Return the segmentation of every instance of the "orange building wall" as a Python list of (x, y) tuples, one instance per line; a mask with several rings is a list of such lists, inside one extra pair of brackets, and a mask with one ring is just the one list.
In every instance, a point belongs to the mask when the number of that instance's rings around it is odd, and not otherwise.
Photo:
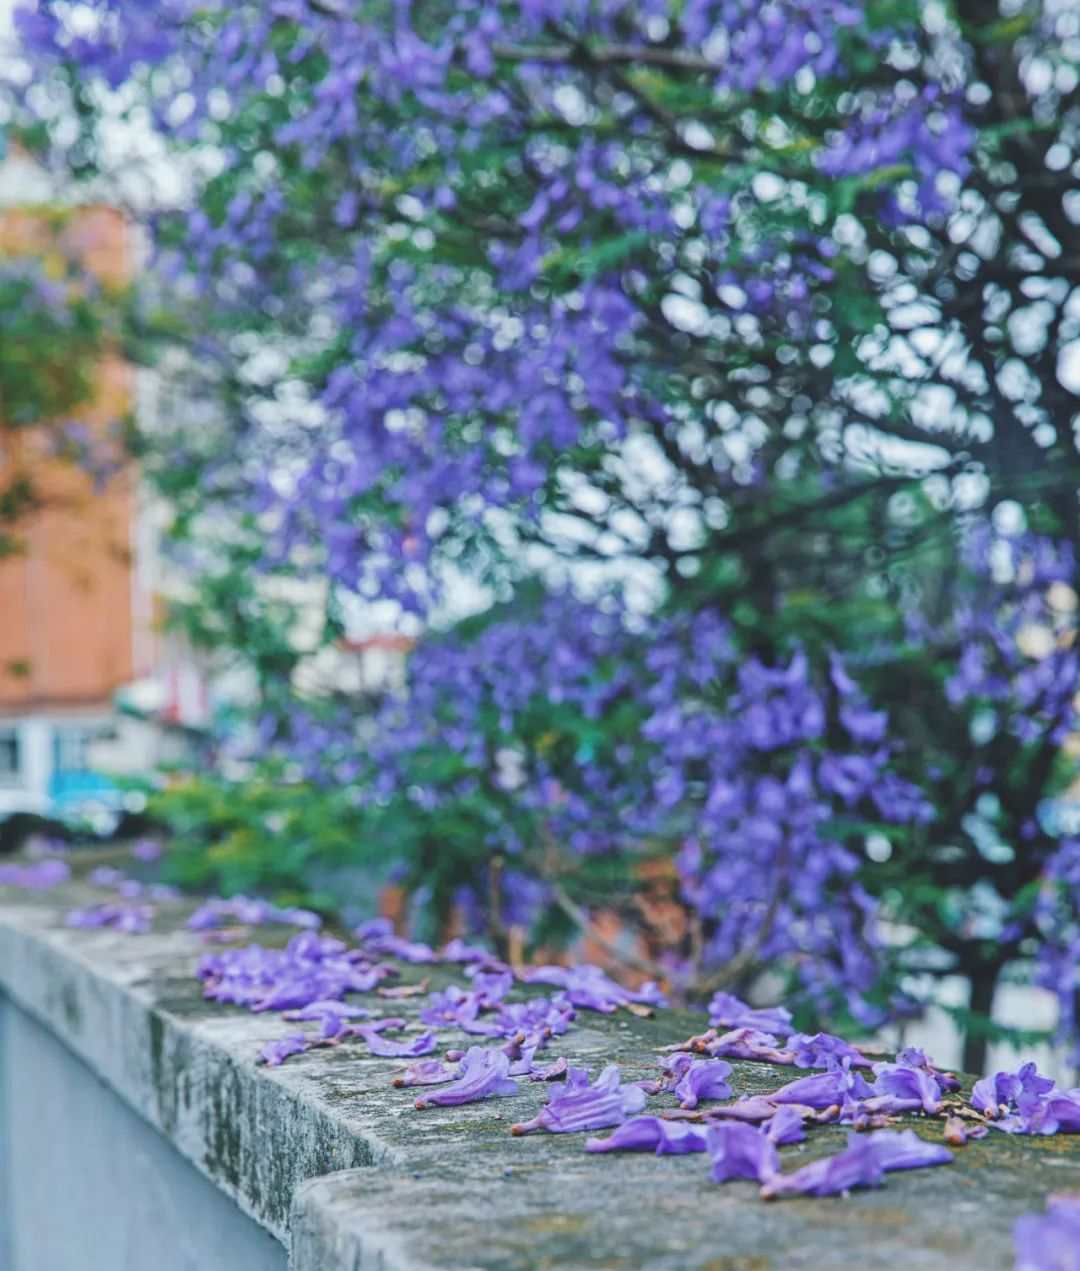
[[(111, 479), (103, 490), (95, 489), (91, 478), (76, 468), (45, 456), (48, 438), (35, 430), (6, 436), (0, 428), (0, 486), (6, 484), (15, 465), (26, 465), (43, 504), (19, 523), (13, 532), (24, 548), (20, 555), (0, 560), (0, 711), (107, 704), (116, 688), (133, 679), (132, 551), (133, 477), (129, 471)], [(29, 210), (0, 214), (0, 251), (49, 257), (59, 246), (78, 255), (88, 269), (108, 283), (122, 283), (130, 274), (126, 228), (120, 213), (104, 206), (75, 209), (59, 225), (47, 214)], [(109, 355), (98, 369), (93, 400), (78, 413), (90, 426), (102, 431), (130, 410), (132, 372), (117, 356)]]

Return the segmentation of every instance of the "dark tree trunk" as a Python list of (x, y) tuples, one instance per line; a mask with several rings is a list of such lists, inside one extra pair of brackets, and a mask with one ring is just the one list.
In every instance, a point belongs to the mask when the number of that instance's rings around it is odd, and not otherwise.
[[(1000, 964), (982, 965), (970, 974), (969, 1013), (981, 1017), (982, 1022), (991, 1019), (996, 986), (1001, 970)], [(969, 1027), (965, 1032), (963, 1047), (962, 1067), (966, 1073), (982, 1075), (985, 1066), (987, 1047), (987, 1037), (982, 1029)]]

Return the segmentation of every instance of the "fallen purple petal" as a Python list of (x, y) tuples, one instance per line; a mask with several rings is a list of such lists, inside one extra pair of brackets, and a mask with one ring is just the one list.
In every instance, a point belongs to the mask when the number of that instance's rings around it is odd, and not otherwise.
[(873, 1088), (873, 1097), (884, 1097), (908, 1102), (914, 1106), (903, 1110), (920, 1110), (933, 1117), (940, 1111), (943, 1093), (936, 1080), (925, 1069), (898, 1064), (878, 1063), (873, 1066), (874, 1081)]
[(592, 1152), (625, 1151), (650, 1151), (657, 1155), (679, 1155), (704, 1151), (706, 1147), (706, 1132), (703, 1128), (684, 1122), (674, 1122), (651, 1116), (637, 1116), (616, 1127), (612, 1135), (603, 1139), (591, 1138), (585, 1141), (585, 1150)]
[(363, 1025), (357, 1025), (351, 1031), (364, 1040), (373, 1055), (386, 1058), (417, 1058), (430, 1054), (438, 1048), (433, 1032), (425, 1032), (412, 1039), (401, 1041), (390, 1041), (383, 1037), (380, 1031)]
[(69, 880), (71, 875), (70, 867), (64, 861), (53, 859), (46, 859), (26, 865), (11, 863), (0, 864), (0, 886), (10, 886), (37, 891), (49, 890)]
[(529, 1075), (530, 1080), (546, 1082), (565, 1079), (568, 1069), (568, 1062), (565, 1057), (561, 1057), (544, 1068), (534, 1069)]
[(1080, 1246), (1080, 1195), (1053, 1195), (1047, 1198), (1045, 1213), (1024, 1214), (1013, 1224), (1013, 1238), (1016, 1256), (1014, 1271), (1076, 1271)]
[(851, 1061), (851, 1066), (871, 1067), (872, 1061), (854, 1046), (840, 1038), (823, 1032), (812, 1035), (795, 1034), (788, 1038), (785, 1050), (791, 1052), (791, 1063), (800, 1068), (828, 1068), (846, 1058)]
[(363, 936), (364, 927), (358, 927), (354, 933), (366, 952), (378, 955), (395, 957), (403, 961), (415, 964), (433, 963), (438, 960), (434, 951), (428, 944), (408, 940), (390, 933)]
[(396, 1087), (408, 1087), (422, 1085), (443, 1084), (454, 1080), (461, 1076), (461, 1063), (450, 1064), (438, 1059), (427, 1059), (408, 1066), (401, 1075), (394, 1078), (392, 1084)]
[(731, 1097), (732, 1090), (729, 1080), (732, 1070), (731, 1065), (722, 1060), (714, 1059), (692, 1060), (673, 1088), (682, 1109), (694, 1109), (701, 1099), (725, 1100)]
[(588, 1085), (587, 1070), (568, 1068), (566, 1084), (561, 1088), (553, 1087), (548, 1104), (530, 1121), (513, 1126), (510, 1132), (518, 1136), (540, 1130), (552, 1133), (569, 1133), (603, 1128), (621, 1123), (630, 1115), (643, 1109), (646, 1099), (645, 1092), (632, 1084), (622, 1085), (620, 1069), (615, 1065), (610, 1065), (601, 1072), (594, 1085)]
[(127, 934), (144, 934), (149, 932), (155, 911), (151, 905), (114, 901), (72, 910), (67, 914), (66, 921), (69, 926), (82, 929), (111, 929)]
[(710, 1026), (720, 1029), (749, 1028), (778, 1035), (790, 1029), (792, 1018), (791, 1012), (782, 1006), (760, 1009), (754, 1009), (730, 993), (718, 992), (711, 999), (708, 1009)]
[(310, 1003), (300, 1009), (286, 1012), (284, 1018), (289, 1022), (312, 1021), (319, 1021), (326, 1015), (331, 1013), (342, 1019), (368, 1019), (371, 1014), (370, 1010), (359, 1005), (333, 1000), (322, 1000)]
[(260, 1061), (269, 1066), (280, 1066), (288, 1056), (301, 1053), (307, 1049), (308, 1043), (303, 1034), (297, 1033), (267, 1044), (263, 1049), (260, 1055)]
[(508, 1076), (510, 1062), (508, 1057), (497, 1049), (471, 1047), (461, 1061), (461, 1076), (455, 1081), (415, 1100), (414, 1105), (419, 1111), (430, 1105), (449, 1106), (462, 1104), (493, 1096), (514, 1095), (518, 1090), (517, 1082)]
[(774, 1115), (764, 1121), (761, 1128), (771, 1142), (779, 1146), (791, 1144), (805, 1140), (804, 1121), (802, 1113), (794, 1105), (782, 1105), (777, 1107)]
[(822, 1073), (795, 1080), (770, 1093), (768, 1098), (775, 1103), (801, 1104), (818, 1109), (844, 1104), (871, 1097), (873, 1091), (860, 1074), (851, 1071), (846, 1060), (843, 1065)]
[(321, 918), (312, 911), (292, 907), (281, 908), (265, 900), (251, 898), (240, 894), (229, 898), (211, 898), (198, 907), (188, 920), (187, 925), (190, 930), (200, 931), (211, 930), (233, 923), (249, 926), (272, 924), (291, 925), (311, 930), (321, 927)]
[(811, 1163), (789, 1175), (778, 1175), (765, 1184), (761, 1193), (763, 1198), (794, 1194), (822, 1196), (845, 1192), (860, 1187), (877, 1187), (886, 1172), (929, 1167), (950, 1162), (954, 1156), (945, 1146), (924, 1142), (912, 1131), (879, 1130), (869, 1134), (851, 1134), (845, 1149), (839, 1153)]
[(776, 1147), (766, 1134), (751, 1126), (737, 1121), (732, 1121), (708, 1127), (706, 1148), (713, 1162), (709, 1177), (713, 1182), (724, 1182), (734, 1179), (752, 1179), (765, 1183), (779, 1172), (780, 1164)]

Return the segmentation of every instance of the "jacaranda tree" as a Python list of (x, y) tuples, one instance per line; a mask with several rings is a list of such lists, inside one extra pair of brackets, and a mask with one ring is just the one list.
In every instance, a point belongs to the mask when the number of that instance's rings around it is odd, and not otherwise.
[[(1078, 926), (1076, 849), (1039, 810), (1069, 777), (1062, 756), (1076, 692), (1077, 511), (1075, 227), (1080, 30), (1072, 4), (814, 0), (409, 2), (37, 0), (17, 22), (33, 77), (18, 107), (35, 115), (52, 159), (80, 177), (114, 163), (123, 129), (151, 133), (184, 175), (186, 191), (152, 218), (159, 278), (185, 318), (191, 364), (222, 396), (219, 428), (158, 440), (157, 469), (182, 508), (187, 547), (212, 532), (218, 577), (244, 579), (205, 634), (235, 644), (266, 615), (251, 579), (300, 575), (325, 580), (331, 609), (346, 595), (393, 600), (429, 625), (411, 664), (411, 692), (362, 722), (349, 701), (298, 699), (283, 674), (265, 674), (263, 746), (306, 780), (351, 795), (364, 840), (399, 853), (411, 887), (437, 916), (463, 910), (498, 940), (509, 926), (574, 917), (646, 857), (673, 860), (686, 920), (662, 952), (668, 978), (691, 985), (747, 982), (764, 965), (789, 972), (819, 1006), (869, 1022), (903, 1005), (895, 970), (958, 971), (972, 982), (969, 1066), (976, 1066), (995, 985), (1004, 966), (1026, 964), (1060, 995), (1064, 1034), (1072, 1036)], [(462, 574), (488, 589), (490, 611), (450, 632), (431, 626)]]

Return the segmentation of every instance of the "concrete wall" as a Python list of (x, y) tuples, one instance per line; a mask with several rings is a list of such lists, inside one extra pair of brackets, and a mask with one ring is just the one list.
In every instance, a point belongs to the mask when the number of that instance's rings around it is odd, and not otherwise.
[(287, 1257), (283, 1246), (232, 1203), (50, 1033), (0, 995), (0, 1271), (220, 1271), (286, 1271)]
[[(400, 1061), (374, 1057), (360, 1039), (299, 1055), (277, 1069), (256, 1064), (261, 1049), (292, 1027), (273, 1013), (243, 1011), (206, 1000), (193, 972), (206, 947), (185, 925), (191, 902), (161, 903), (151, 931), (138, 937), (68, 928), (65, 912), (102, 894), (77, 877), (42, 896), (0, 887), (0, 1233), (0, 1271), (282, 1271), (288, 1247), (293, 1271), (574, 1271), (602, 1267), (664, 1271), (715, 1271), (720, 1265), (768, 1269), (904, 1267), (904, 1271), (1012, 1271), (1012, 1224), (1024, 1212), (1043, 1211), (1048, 1193), (1080, 1192), (1080, 1134), (1033, 1140), (994, 1133), (959, 1150), (947, 1169), (890, 1174), (886, 1186), (844, 1199), (761, 1205), (749, 1181), (717, 1187), (703, 1159), (586, 1153), (578, 1134), (513, 1136), (509, 1127), (535, 1117), (549, 1093), (544, 1083), (523, 1081), (514, 1096), (461, 1106), (414, 1108), (414, 1092), (391, 1084)], [(583, 1013), (566, 1036), (553, 1039), (550, 1055), (592, 1070), (616, 1060), (628, 1080), (656, 1074), (656, 1053), (704, 1026), (702, 1014), (664, 1009), (647, 1019)], [(734, 1060), (731, 1085), (741, 1094), (789, 1081), (792, 1070)], [(843, 1139), (835, 1131), (813, 1128), (806, 1143), (783, 1149), (784, 1167), (790, 1171)], [(423, 998), (369, 999), (370, 1008), (403, 1015), (416, 1036)], [(430, 974), (439, 988), (461, 979), (460, 968), (402, 967), (406, 984)], [(469, 1044), (466, 1034), (440, 1029), (442, 1046)]]

